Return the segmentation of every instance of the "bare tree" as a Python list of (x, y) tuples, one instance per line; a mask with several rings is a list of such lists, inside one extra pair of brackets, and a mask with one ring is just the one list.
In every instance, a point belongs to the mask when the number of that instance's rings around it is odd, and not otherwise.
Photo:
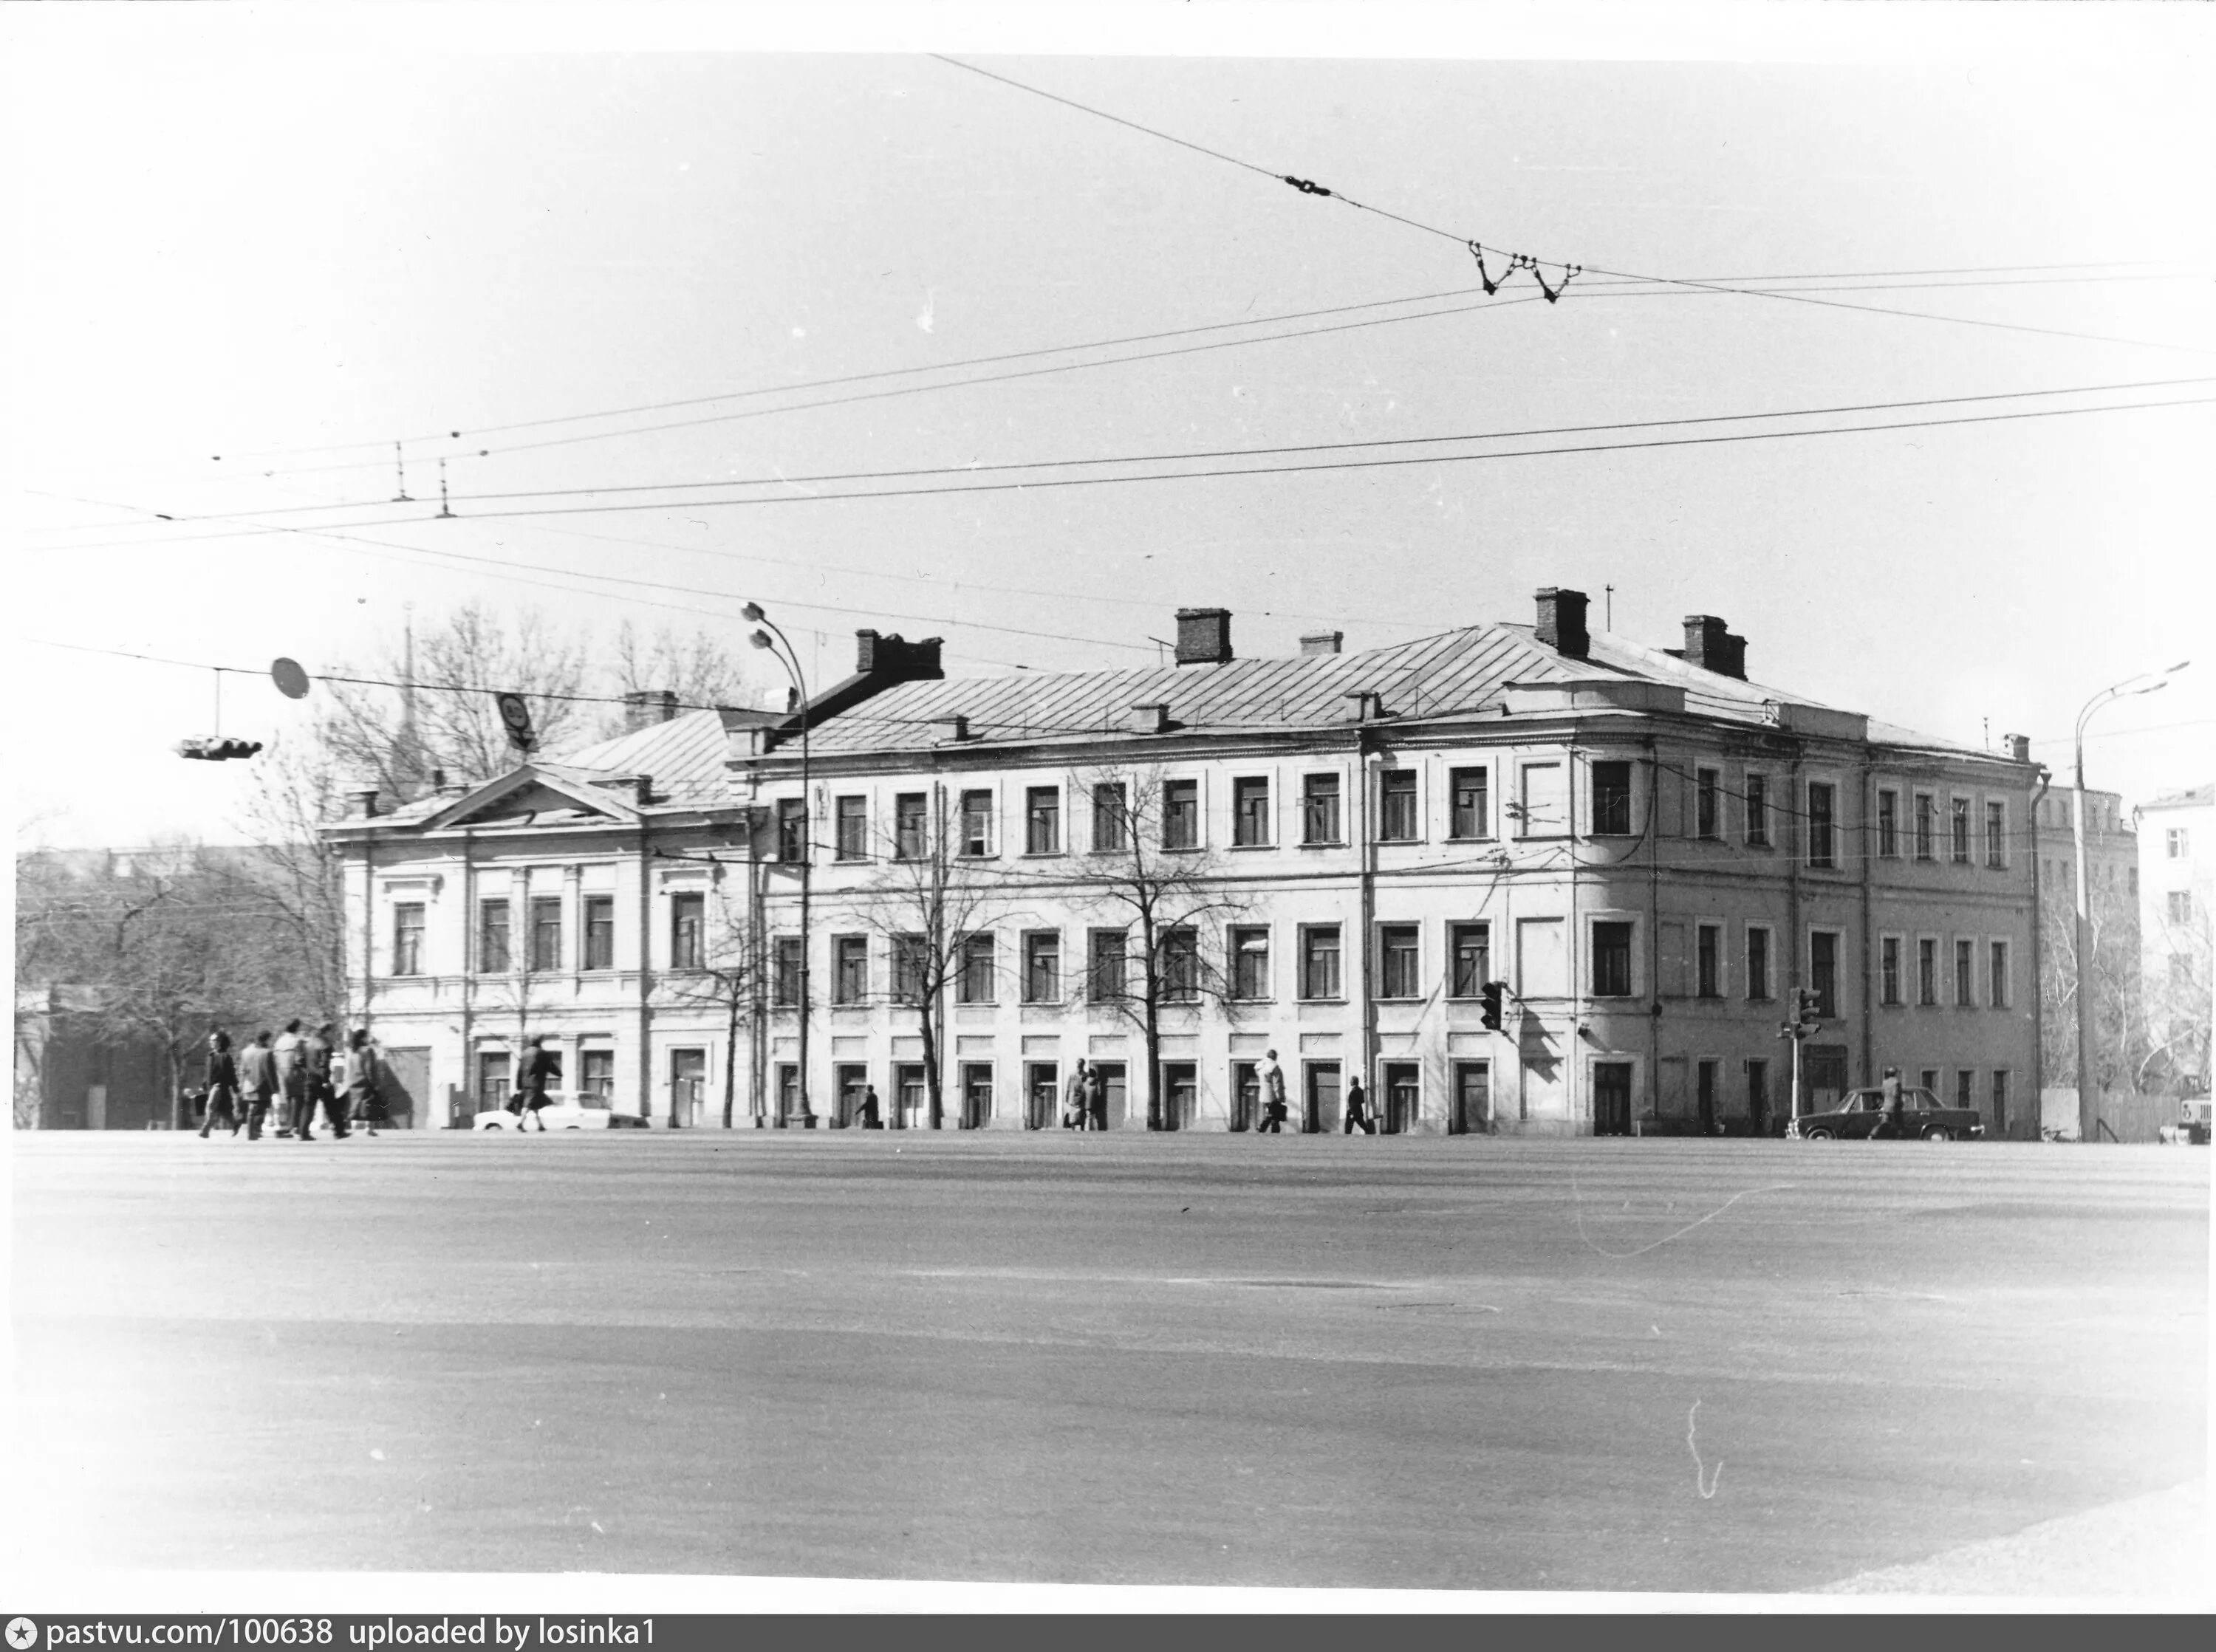
[[(2098, 1060), (2094, 1083), (2102, 1090), (2133, 1089), (2151, 1049), (2146, 1005), (2142, 987), (2137, 903), (2118, 881), (2095, 880), (2089, 900), (2093, 940), (2093, 1006)], [(2074, 1076), (2077, 1063), (2078, 971), (2074, 943), (2075, 906), (2072, 888), (2064, 884), (2042, 890), (2039, 987), (2041, 994), (2042, 1070), (2047, 1076)]]
[(2145, 986), (2145, 1050), (2133, 1067), (2134, 1089), (2177, 1094), (2206, 1093), (2212, 1066), (2212, 929), (2207, 905), (2195, 898), (2190, 922), (2166, 924), (2148, 950)]
[(1216, 854), (1199, 846), (1198, 798), (1154, 771), (1101, 768), (1079, 776), (1079, 792), (1093, 815), (1093, 853), (1085, 857), (1086, 902), (1126, 937), (1123, 950), (1106, 958), (1087, 955), (1080, 972), (1093, 1000), (1111, 1007), (1141, 1033), (1145, 1049), (1148, 1129), (1176, 1128), (1163, 1103), (1161, 1042), (1165, 1019), (1210, 1000), (1234, 1005), (1222, 927), (1245, 910)]
[[(747, 705), (758, 693), (736, 656), (705, 627), (686, 633), (666, 624), (644, 636), (627, 619), (619, 622), (609, 642), (605, 672), (612, 695), (618, 697), (640, 692), (669, 691), (683, 707)], [(610, 737), (624, 732), (624, 713), (613, 708), (600, 721), (603, 734)]]
[(266, 911), (265, 943), (273, 949), (298, 999), (312, 1007), (317, 1020), (343, 1025), (348, 1016), (343, 864), (336, 846), (318, 830), (319, 824), (337, 815), (340, 778), (332, 753), (322, 745), (277, 742), (255, 765), (254, 788), (242, 805), (239, 823), (256, 845), (242, 871), (256, 887)]
[(756, 1005), (762, 973), (754, 948), (748, 901), (736, 899), (723, 871), (733, 863), (718, 861), (713, 908), (716, 921), (709, 922), (704, 901), (703, 933), (697, 941), (699, 949), (695, 964), (674, 967), (662, 976), (664, 989), (680, 1003), (716, 1007), (723, 1016), (726, 1041), (723, 1107), (723, 1127), (731, 1129), (735, 1125), (736, 1062), (742, 1025)]

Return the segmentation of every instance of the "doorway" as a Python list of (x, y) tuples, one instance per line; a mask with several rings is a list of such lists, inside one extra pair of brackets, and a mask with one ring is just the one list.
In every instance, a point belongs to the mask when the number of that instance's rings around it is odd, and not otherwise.
[(798, 1117), (800, 1109), (799, 1069), (796, 1064), (780, 1063), (776, 1069), (777, 1118), (780, 1125), (788, 1125)]
[(1389, 1062), (1382, 1066), (1383, 1108), (1379, 1127), (1387, 1133), (1408, 1133), (1416, 1130), (1420, 1113), (1419, 1065), (1413, 1062)]
[(399, 1047), (383, 1050), (374, 1076), (392, 1127), (402, 1128), (418, 1128), (419, 1097), (430, 1095), (431, 1047)]
[(987, 1127), (993, 1115), (994, 1102), (994, 1068), (990, 1063), (965, 1063), (961, 1068), (962, 1128), (978, 1129)]
[(1053, 1127), (1058, 1124), (1060, 1107), (1058, 1064), (1051, 1062), (1026, 1063), (1025, 1096), (1025, 1127), (1034, 1130)]
[(861, 1064), (840, 1064), (834, 1067), (834, 1116), (831, 1121), (831, 1128), (853, 1127), (863, 1115), (863, 1103), (868, 1087), (867, 1066)]
[(706, 1051), (699, 1048), (679, 1048), (670, 1051), (669, 1127), (697, 1127), (705, 1100), (707, 1071)]
[(1234, 1132), (1252, 1131), (1260, 1123), (1262, 1106), (1261, 1088), (1257, 1063), (1247, 1061), (1233, 1062), (1231, 1090), (1232, 1104), (1229, 1127)]
[(1179, 1061), (1162, 1063), (1162, 1127), (1172, 1130), (1185, 1130), (1191, 1128), (1197, 1106), (1197, 1063)]
[(895, 1102), (899, 1110), (898, 1127), (908, 1129), (929, 1128), (929, 1097), (926, 1066), (920, 1063), (902, 1063), (894, 1066)]
[(1805, 1093), (1799, 1110), (1804, 1114), (1836, 1110), (1850, 1088), (1848, 1046), (1843, 1045), (1809, 1045), (1803, 1051), (1803, 1079)]
[(1702, 1134), (1713, 1136), (1721, 1133), (1719, 1115), (1720, 1106), (1718, 1093), (1721, 1062), (1704, 1058), (1698, 1062), (1696, 1072), (1696, 1094), (1699, 1126)]
[(1316, 1061), (1305, 1064), (1302, 1129), (1302, 1133), (1337, 1133), (1341, 1124), (1341, 1064), (1336, 1061)]
[(1632, 1063), (1601, 1060), (1592, 1065), (1594, 1134), (1625, 1136), (1631, 1134)]
[(1101, 1080), (1101, 1099), (1091, 1125), (1095, 1129), (1122, 1129), (1127, 1123), (1127, 1068), (1123, 1062), (1092, 1062), (1090, 1070), (1098, 1073)]
[(1492, 1128), (1492, 1114), (1489, 1060), (1455, 1062), (1452, 1075), (1454, 1102), (1450, 1127), (1453, 1133), (1489, 1133)]

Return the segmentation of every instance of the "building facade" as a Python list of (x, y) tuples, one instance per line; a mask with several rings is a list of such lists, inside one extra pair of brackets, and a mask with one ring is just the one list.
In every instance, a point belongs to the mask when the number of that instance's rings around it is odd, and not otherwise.
[[(862, 632), (856, 672), (789, 715), (693, 712), (391, 814), (367, 796), (329, 831), (348, 853), (357, 996), (382, 1044), (422, 1075), (418, 1123), (456, 1122), (503, 1091), (522, 1035), (548, 1037), (571, 1081), (655, 1123), (746, 1124), (847, 1126), (872, 1091), (891, 1125), (1049, 1127), (1079, 1060), (1099, 1071), (1111, 1127), (1248, 1128), (1259, 1106), (1259, 1066), (1275, 1052), (1297, 1122), (1334, 1129), (1356, 1079), (1389, 1130), (1548, 1133), (1769, 1133), (1893, 1065), (2010, 1134), (2034, 1130), (2039, 1014), (2033, 765), (1924, 738), (1747, 681), (1744, 641), (1705, 615), (1669, 650), (1588, 630), (1581, 593), (1545, 590), (1532, 623), (1475, 625), (1400, 647), (1348, 654), (1326, 633), (1290, 660), (1237, 660), (1223, 610), (1182, 610), (1174, 667), (947, 680), (936, 647)], [(1815, 996), (1797, 1097), (1784, 1023), (1795, 988)]]
[(2159, 796), (2134, 811), (2138, 826), (2139, 923), (2151, 1063), (2160, 1063), (2165, 1090), (2202, 1097), (2209, 1094), (2212, 1005), (2211, 915), (2216, 913), (2216, 786), (2205, 784)]

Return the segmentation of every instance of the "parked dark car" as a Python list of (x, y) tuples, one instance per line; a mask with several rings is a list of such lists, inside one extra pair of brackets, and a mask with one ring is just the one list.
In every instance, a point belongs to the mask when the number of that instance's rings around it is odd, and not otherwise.
[[(1887, 1124), (1883, 1091), (1870, 1088), (1849, 1091), (1836, 1109), (1801, 1116), (1788, 1131), (1788, 1136), (1810, 1140), (1867, 1139), (1881, 1133)], [(1902, 1088), (1899, 1133), (1903, 1139), (1971, 1139), (1983, 1135), (1983, 1122), (1975, 1110), (1944, 1106), (1930, 1090), (1917, 1087)]]

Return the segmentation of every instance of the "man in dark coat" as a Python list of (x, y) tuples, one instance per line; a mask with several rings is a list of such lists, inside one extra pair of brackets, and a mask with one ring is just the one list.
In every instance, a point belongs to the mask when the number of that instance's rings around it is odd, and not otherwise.
[(219, 1121), (227, 1126), (231, 1135), (236, 1136), (242, 1125), (235, 1109), (238, 1095), (238, 1075), (228, 1035), (219, 1029), (210, 1034), (206, 1062), (206, 1115), (199, 1135), (206, 1139)]
[(349, 1133), (348, 1112), (332, 1085), (331, 1066), (335, 1053), (332, 1023), (321, 1023), (302, 1041), (301, 1050), (305, 1113), (301, 1122), (304, 1130), (312, 1123), (318, 1104), (323, 1108), (335, 1138), (343, 1138)]
[(270, 1030), (263, 1029), (243, 1051), (239, 1078), (245, 1097), (247, 1136), (249, 1140), (258, 1140), (279, 1090), (280, 1083)]
[(1105, 1076), (1097, 1064), (1084, 1069), (1084, 1087), (1085, 1109), (1088, 1129), (1105, 1132), (1107, 1128)]
[(542, 1037), (531, 1038), (523, 1066), (520, 1096), (521, 1115), (519, 1129), (529, 1129), (534, 1122), (541, 1133), (546, 1131), (539, 1111), (549, 1104), (548, 1086), (550, 1079), (557, 1080), (563, 1076), (560, 1058), (545, 1048)]
[(1349, 1080), (1345, 1099), (1344, 1133), (1353, 1133), (1357, 1128), (1364, 1133), (1376, 1133), (1375, 1125), (1369, 1114), (1367, 1097), (1359, 1079), (1357, 1076)]
[(1262, 1090), (1263, 1115), (1255, 1133), (1281, 1133), (1289, 1115), (1283, 1072), (1275, 1050), (1271, 1048), (1256, 1070)]
[(1086, 1095), (1086, 1062), (1080, 1057), (1065, 1086), (1062, 1122), (1064, 1127), (1084, 1130), (1089, 1127), (1089, 1123)]

